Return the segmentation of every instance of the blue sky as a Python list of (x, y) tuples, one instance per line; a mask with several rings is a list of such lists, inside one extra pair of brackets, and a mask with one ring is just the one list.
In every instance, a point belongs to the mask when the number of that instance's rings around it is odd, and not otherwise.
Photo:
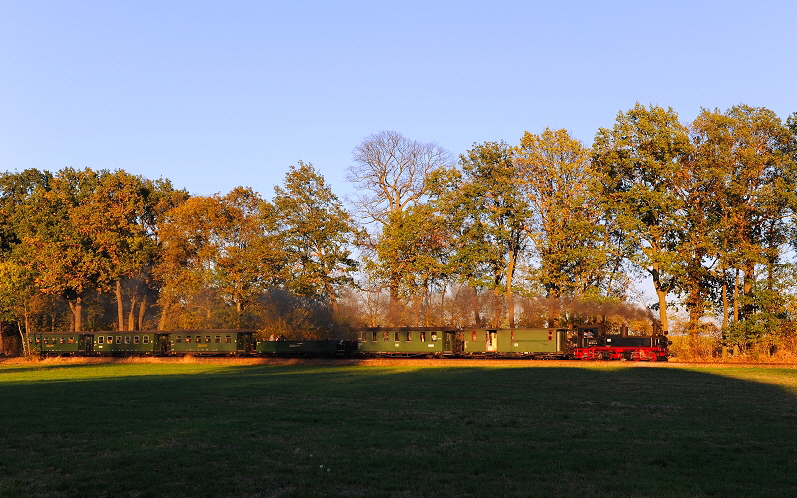
[(703, 107), (724, 109), (739, 103), (768, 107), (784, 119), (797, 109), (797, 1), (543, 2), (346, 1), (334, 2), (72, 1), (0, 0), (0, 171), (36, 168), (54, 171), (65, 166), (122, 169), (151, 178), (164, 177), (195, 194), (225, 193), (237, 185), (251, 186), (269, 199), (290, 165), (300, 160), (313, 163), (341, 196), (351, 189), (344, 179), (353, 148), (369, 134), (392, 129), (419, 141), (435, 141), (457, 155), (476, 142), (503, 140), (514, 145), (525, 130), (538, 134), (546, 127), (566, 128), (589, 146), (599, 126), (611, 127), (618, 112), (630, 108), (637, 102), (673, 107), (686, 123)]

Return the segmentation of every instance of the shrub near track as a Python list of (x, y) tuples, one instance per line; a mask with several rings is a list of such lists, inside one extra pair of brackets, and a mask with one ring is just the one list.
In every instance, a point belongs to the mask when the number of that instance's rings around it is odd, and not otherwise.
[(742, 367), (642, 368), (625, 364), (562, 366), (539, 364), (504, 367), (457, 366), (409, 367), (110, 363), (106, 364), (0, 365), (0, 497), (154, 496), (574, 496), (797, 496), (797, 369)]

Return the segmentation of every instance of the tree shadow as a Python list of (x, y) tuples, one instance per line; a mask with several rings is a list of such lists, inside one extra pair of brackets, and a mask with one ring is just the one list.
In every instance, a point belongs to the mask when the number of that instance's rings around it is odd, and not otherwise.
[[(479, 496), (489, 493), (510, 496), (581, 494), (607, 496), (797, 496), (797, 400), (793, 380), (797, 372), (790, 369), (732, 369), (630, 368), (622, 366), (500, 368), (490, 367), (397, 367), (232, 365), (228, 366), (138, 364), (114, 373), (114, 364), (77, 365), (62, 372), (50, 369), (46, 380), (0, 382), (0, 396), (6, 407), (0, 416), (0, 496), (23, 496), (31, 489), (42, 496), (78, 496), (112, 490), (119, 494), (190, 496), (327, 496), (346, 495)], [(68, 378), (78, 366), (103, 368), (72, 383)]]

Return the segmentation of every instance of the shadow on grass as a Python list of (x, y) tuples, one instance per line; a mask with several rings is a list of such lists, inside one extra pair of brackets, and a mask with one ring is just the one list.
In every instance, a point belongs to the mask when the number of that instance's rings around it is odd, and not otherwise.
[[(569, 496), (797, 496), (797, 401), (793, 389), (776, 385), (794, 377), (794, 370), (692, 371), (675, 368), (574, 367), (494, 368), (464, 367), (430, 368), (107, 364), (18, 372), (6, 367), (0, 393), (5, 408), (0, 414), (0, 496), (462, 496)], [(728, 376), (764, 376), (767, 384)]]

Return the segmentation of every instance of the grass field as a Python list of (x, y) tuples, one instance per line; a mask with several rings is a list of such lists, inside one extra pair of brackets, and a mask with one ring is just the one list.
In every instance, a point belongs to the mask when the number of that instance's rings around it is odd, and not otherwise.
[(797, 496), (797, 368), (633, 366), (626, 364), (570, 365), (518, 362), (516, 366), (416, 366), (242, 365), (209, 362), (145, 364), (128, 363), (88, 364), (57, 362), (0, 366), (0, 497), (311, 496), (775, 496)]

